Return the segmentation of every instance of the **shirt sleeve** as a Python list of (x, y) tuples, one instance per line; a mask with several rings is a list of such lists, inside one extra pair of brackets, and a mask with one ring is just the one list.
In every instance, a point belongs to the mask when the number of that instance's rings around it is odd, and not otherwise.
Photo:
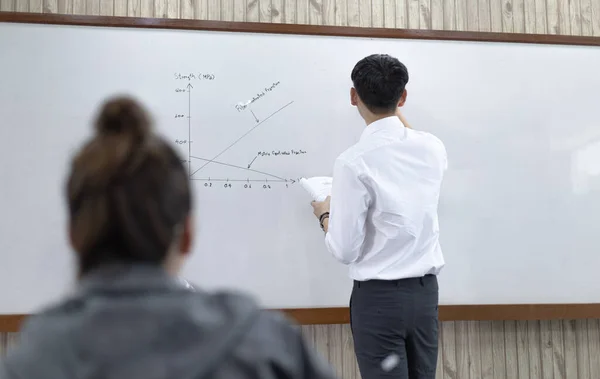
[(336, 259), (345, 264), (349, 264), (359, 260), (365, 236), (365, 223), (370, 203), (370, 193), (362, 181), (356, 169), (347, 162), (337, 159), (334, 169), (329, 224), (325, 240), (328, 249)]

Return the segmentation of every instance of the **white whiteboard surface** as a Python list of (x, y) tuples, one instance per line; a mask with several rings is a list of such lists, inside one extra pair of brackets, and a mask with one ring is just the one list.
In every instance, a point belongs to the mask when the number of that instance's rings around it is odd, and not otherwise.
[[(372, 53), (388, 53), (402, 60), (410, 71), (406, 117), (415, 128), (432, 132), (446, 143), (450, 163), (440, 205), (442, 246), (447, 264), (440, 278), (440, 304), (539, 303), (600, 302), (599, 255), (600, 207), (600, 49), (591, 47), (397, 40), (31, 25), (0, 24), (0, 269), (0, 314), (28, 313), (61, 296), (73, 284), (72, 255), (68, 246), (63, 188), (70, 156), (91, 130), (90, 121), (101, 102), (108, 96), (123, 93), (134, 95), (150, 108), (160, 132), (172, 140), (191, 140), (192, 167), (197, 229), (195, 252), (184, 273), (185, 279), (207, 288), (238, 287), (258, 296), (266, 308), (347, 306), (351, 287), (345, 267), (334, 260), (324, 247), (323, 236), (309, 206), (310, 199), (293, 180), (303, 176), (330, 175), (335, 157), (356, 141), (364, 126), (349, 102), (350, 72), (357, 60)], [(265, 92), (242, 112), (235, 106)], [(187, 144), (181, 145), (182, 160), (191, 155)], [(256, 157), (259, 151), (291, 153)], [(191, 73), (197, 77), (190, 81), (176, 78)]]

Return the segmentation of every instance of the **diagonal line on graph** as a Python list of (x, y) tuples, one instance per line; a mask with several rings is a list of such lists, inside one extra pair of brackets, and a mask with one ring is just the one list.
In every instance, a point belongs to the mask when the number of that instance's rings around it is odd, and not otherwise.
[(243, 170), (257, 173), (272, 177), (277, 179), (287, 181), (284, 178), (268, 173), (252, 169), (226, 163), (213, 160), (206, 159), (197, 157), (195, 156), (191, 156), (191, 158), (201, 160), (207, 162), (216, 164), (226, 166)]
[(206, 161), (202, 166), (193, 172), (190, 176), (191, 177), (198, 172), (211, 163), (220, 156), (234, 146), (253, 131), (258, 127), (275, 115), (293, 103), (295, 101), (291, 101), (267, 117), (257, 124), (252, 128), (241, 136), (235, 141), (226, 148), (216, 155), (211, 159)]

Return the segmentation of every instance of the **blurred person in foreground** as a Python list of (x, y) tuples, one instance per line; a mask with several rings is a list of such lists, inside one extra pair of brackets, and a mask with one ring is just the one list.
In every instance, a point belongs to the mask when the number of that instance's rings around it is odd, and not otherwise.
[(251, 298), (237, 293), (209, 293), (188, 288), (176, 277), (190, 253), (194, 231), (192, 217), (192, 197), (187, 172), (175, 150), (152, 131), (149, 116), (139, 104), (128, 98), (114, 98), (105, 103), (96, 121), (94, 134), (73, 159), (66, 189), (69, 217), (69, 234), (78, 265), (78, 284), (74, 294), (28, 320), (22, 330), (20, 343), (0, 363), (0, 378), (28, 379), (33, 378), (55, 379), (78, 378), (126, 379), (277, 378), (334, 378), (331, 369), (305, 345), (298, 329), (291, 326), (280, 314), (261, 310)]

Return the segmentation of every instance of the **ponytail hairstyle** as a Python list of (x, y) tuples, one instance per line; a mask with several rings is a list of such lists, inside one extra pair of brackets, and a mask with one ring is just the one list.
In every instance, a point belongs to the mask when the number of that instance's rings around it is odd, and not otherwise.
[(152, 131), (151, 121), (145, 110), (133, 99), (125, 97), (109, 99), (103, 106), (95, 123), (95, 134), (82, 148), (73, 159), (67, 186), (67, 194), (72, 245), (78, 254), (80, 276), (102, 265), (112, 263), (141, 263), (161, 265), (165, 260), (170, 249), (180, 236), (192, 205), (189, 180), (184, 166), (174, 149)]

